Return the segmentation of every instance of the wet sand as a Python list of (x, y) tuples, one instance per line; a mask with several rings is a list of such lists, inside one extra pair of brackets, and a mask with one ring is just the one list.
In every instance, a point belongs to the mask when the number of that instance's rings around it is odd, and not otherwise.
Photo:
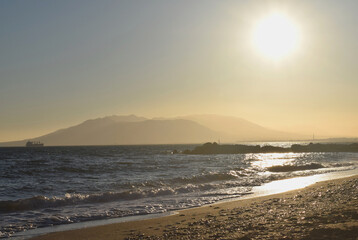
[(164, 239), (239, 239), (243, 240), (258, 239), (358, 239), (358, 176), (356, 176), (316, 183), (303, 189), (296, 190), (279, 194), (215, 204), (208, 206), (180, 211), (175, 215), (152, 219), (106, 225), (62, 232), (56, 232), (33, 238), (37, 240), (69, 239), (78, 239)]

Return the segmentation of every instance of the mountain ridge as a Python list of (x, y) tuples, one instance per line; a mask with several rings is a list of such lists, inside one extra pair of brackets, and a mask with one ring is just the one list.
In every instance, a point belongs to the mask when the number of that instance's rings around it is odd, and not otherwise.
[(79, 124), (55, 131), (42, 136), (26, 140), (7, 142), (0, 143), (0, 146), (24, 146), (27, 140), (44, 142), (46, 146), (89, 145), (127, 145), (150, 144), (178, 144), (201, 143), (218, 140), (225, 142), (277, 140), (289, 140), (294, 137), (299, 138), (299, 135), (290, 134), (268, 129), (259, 125), (241, 118), (209, 114), (184, 116), (173, 118), (151, 118), (139, 117), (133, 114), (119, 116), (115, 115), (92, 119), (87, 120)]
[(270, 140), (274, 141), (285, 140), (296, 140), (307, 139), (307, 136), (270, 129), (249, 121), (245, 119), (231, 116), (227, 116), (211, 114), (198, 114), (194, 115), (190, 115), (181, 117), (180, 118), (194, 121), (202, 125), (220, 132), (226, 135), (228, 139), (224, 142), (250, 141), (266, 141)]
[[(106, 118), (91, 119), (74, 126), (67, 128), (58, 130), (42, 136), (30, 139), (32, 141), (39, 141), (44, 142), (46, 146), (52, 146), (63, 145), (67, 146), (74, 145), (125, 145), (148, 144), (175, 144), (201, 143), (209, 140), (212, 141), (217, 139), (218, 133), (192, 121), (180, 119), (166, 120), (159, 120), (145, 119), (130, 121), (118, 121), (105, 117)], [(0, 143), (0, 146), (24, 146), (27, 140)]]

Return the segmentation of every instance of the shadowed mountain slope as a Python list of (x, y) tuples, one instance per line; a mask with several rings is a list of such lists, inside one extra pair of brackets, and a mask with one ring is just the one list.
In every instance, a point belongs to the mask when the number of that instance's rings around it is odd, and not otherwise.
[[(133, 115), (123, 116), (114, 116), (106, 117), (88, 120), (78, 125), (56, 131), (46, 135), (28, 140), (44, 142), (45, 146), (58, 145), (119, 145), (142, 144), (166, 144), (189, 143), (200, 143), (220, 140), (224, 142), (251, 141), (290, 140), (297, 140), (305, 138), (299, 135), (281, 132), (265, 128), (256, 124), (240, 118), (216, 115), (195, 115), (187, 116), (171, 119), (160, 118), (150, 119)], [(0, 146), (25, 146), (26, 140), (12, 142), (0, 143)]]
[[(175, 120), (147, 120), (144, 118), (140, 118), (133, 116), (127, 118), (114, 116), (110, 117), (100, 118), (92, 120), (88, 120), (78, 125), (68, 128), (59, 130), (54, 132), (31, 140), (44, 142), (46, 146), (57, 145), (116, 145), (139, 144), (164, 144), (187, 143), (201, 143), (210, 140), (212, 141), (218, 138), (219, 134), (199, 124), (192, 121), (179, 119)], [(24, 146), (26, 141), (15, 141), (17, 142), (2, 143), (1, 146)]]
[(221, 141), (225, 142), (246, 141), (263, 141), (290, 140), (294, 140), (307, 139), (307, 136), (292, 133), (288, 133), (269, 129), (241, 118), (226, 116), (208, 114), (204, 115), (192, 115), (181, 117), (179, 118), (194, 121), (206, 127), (214, 130), (221, 133)]

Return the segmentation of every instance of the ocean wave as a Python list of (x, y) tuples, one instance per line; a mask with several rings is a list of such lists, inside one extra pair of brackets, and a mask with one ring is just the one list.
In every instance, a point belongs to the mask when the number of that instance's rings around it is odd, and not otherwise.
[[(47, 197), (42, 195), (16, 200), (0, 201), (0, 213), (15, 212), (49, 208), (55, 208), (72, 205), (91, 204), (121, 201), (127, 201), (145, 198), (158, 197), (173, 195), (192, 193), (198, 192), (204, 194), (209, 191), (214, 191), (218, 189), (226, 189), (230, 187), (249, 187), (261, 185), (262, 183), (287, 177), (287, 175), (272, 175), (259, 177), (249, 169), (233, 168), (236, 169), (225, 172), (213, 172), (192, 176), (148, 181), (132, 185), (120, 186), (121, 190), (98, 193), (84, 194), (76, 193), (73, 191), (62, 196)], [(266, 168), (267, 171), (281, 173), (326, 168), (324, 165), (315, 163), (300, 165), (278, 165)], [(339, 167), (350, 164), (338, 164), (334, 167)]]
[(326, 167), (322, 165), (317, 163), (309, 163), (311, 164), (299, 165), (278, 165), (270, 167), (267, 168), (268, 171), (273, 172), (286, 172), (299, 171), (317, 169), (324, 168)]
[(99, 203), (115, 201), (122, 200), (130, 200), (142, 198), (146, 196), (158, 196), (163, 195), (163, 193), (170, 193), (163, 190), (157, 190), (155, 191), (146, 191), (148, 192), (137, 191), (111, 192), (107, 192), (99, 194), (86, 194), (66, 193), (64, 197), (55, 197), (37, 196), (29, 198), (24, 199), (4, 201), (0, 201), (0, 212), (13, 212), (31, 210), (47, 208), (52, 208), (65, 206), (70, 205), (74, 205), (90, 203)]
[(329, 166), (334, 167), (345, 167), (354, 166), (355, 164), (351, 162), (347, 162), (345, 163), (337, 163), (329, 164)]
[(13, 212), (33, 210), (37, 209), (61, 207), (71, 205), (75, 205), (91, 203), (100, 203), (127, 200), (134, 200), (149, 197), (159, 197), (163, 196), (205, 191), (216, 189), (224, 187), (226, 181), (237, 179), (239, 175), (236, 171), (232, 171), (225, 173), (210, 173), (189, 177), (174, 178), (164, 181), (149, 181), (133, 187), (133, 189), (124, 191), (114, 192), (109, 192), (89, 194), (67, 193), (62, 197), (57, 197), (36, 196), (29, 198), (16, 200), (0, 201), (0, 212)]
[(147, 181), (139, 183), (120, 185), (122, 186), (134, 188), (142, 187), (146, 187), (155, 188), (172, 186), (173, 187), (183, 186), (193, 184), (191, 185), (196, 185), (209, 183), (216, 182), (233, 180), (237, 179), (243, 176), (247, 176), (247, 174), (242, 171), (231, 170), (229, 171), (220, 173), (218, 172), (211, 172), (192, 176), (184, 177), (178, 177), (166, 179), (162, 179)]
[(157, 197), (189, 193), (200, 191), (207, 191), (223, 187), (222, 184), (186, 184), (175, 187), (171, 187), (167, 186), (154, 188), (144, 189), (139, 188), (134, 190), (118, 192), (109, 192), (90, 194), (66, 193), (64, 197), (55, 197), (37, 196), (29, 198), (16, 200), (0, 201), (0, 213), (16, 212), (48, 208), (55, 208), (72, 205), (91, 204), (111, 202), (125, 200), (123, 201), (135, 200), (150, 197)]
[(193, 176), (191, 177), (183, 177), (171, 179), (170, 182), (175, 183), (183, 183), (187, 184), (192, 183), (205, 183), (217, 181), (223, 181), (236, 179), (238, 177), (235, 173), (231, 172), (228, 172), (224, 173), (211, 173)]

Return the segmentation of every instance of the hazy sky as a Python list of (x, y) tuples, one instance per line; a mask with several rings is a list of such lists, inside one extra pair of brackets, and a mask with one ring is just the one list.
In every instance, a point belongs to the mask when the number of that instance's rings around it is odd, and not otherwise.
[[(0, 8), (0, 141), (15, 140), (38, 136), (54, 130), (76, 124), (87, 119), (116, 114), (135, 114), (150, 117), (167, 117), (190, 114), (209, 113), (238, 116), (265, 126), (286, 131), (302, 132), (325, 136), (358, 136), (358, 1), (308, 0), (286, 1), (145, 1), (113, 1), (67, 0), (34, 1), (1, 0)], [(296, 51), (277, 62), (266, 58), (252, 46), (252, 32), (259, 19), (273, 11), (281, 12), (290, 17), (301, 34), (301, 41)]]

